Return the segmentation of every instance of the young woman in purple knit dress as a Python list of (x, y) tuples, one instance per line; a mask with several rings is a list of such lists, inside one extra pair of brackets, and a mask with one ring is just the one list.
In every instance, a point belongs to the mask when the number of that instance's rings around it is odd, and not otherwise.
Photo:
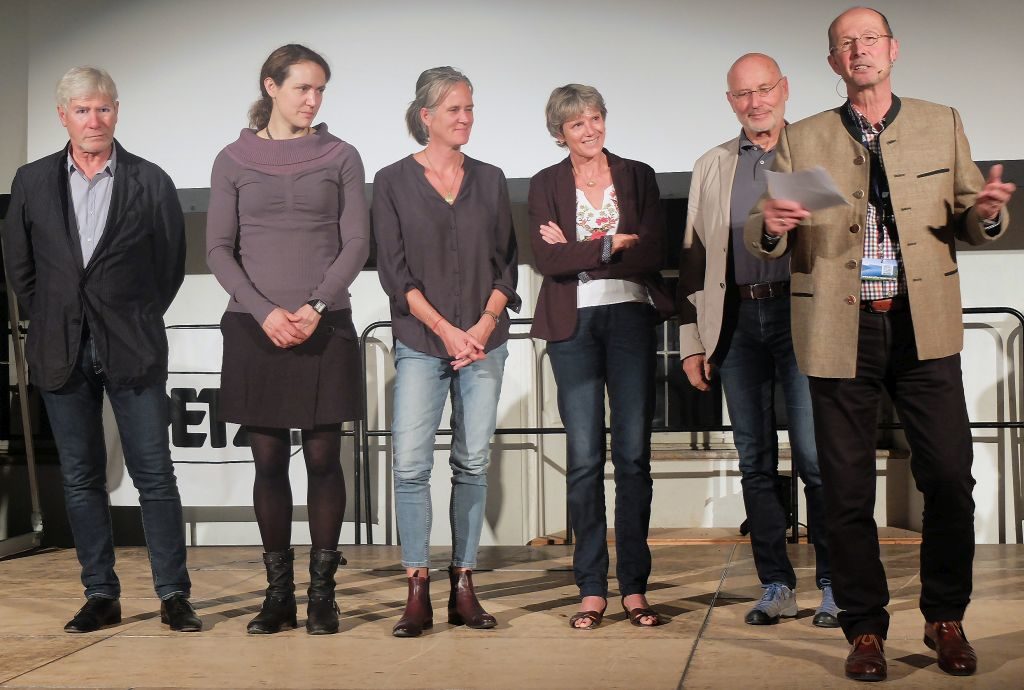
[(369, 255), (369, 226), (362, 161), (356, 149), (329, 132), (325, 123), (313, 126), (331, 70), (322, 56), (300, 45), (286, 45), (271, 53), (260, 73), (261, 98), (250, 109), (250, 127), (218, 154), (213, 167), (207, 231), (208, 266), (231, 297), (221, 323), (224, 351), (218, 418), (245, 426), (255, 465), (253, 500), (263, 544), (268, 586), (261, 611), (247, 626), (249, 634), (266, 634), (297, 626), (291, 541), (292, 499), (288, 473), (291, 429), (299, 429), (308, 479), (307, 500), (311, 541), (309, 598), (306, 627), (310, 634), (337, 633), (339, 623), (334, 576), (342, 557), (337, 548), (345, 505), (345, 489), (340, 462), (340, 423), (357, 418), (359, 407), (359, 358), (348, 289)]

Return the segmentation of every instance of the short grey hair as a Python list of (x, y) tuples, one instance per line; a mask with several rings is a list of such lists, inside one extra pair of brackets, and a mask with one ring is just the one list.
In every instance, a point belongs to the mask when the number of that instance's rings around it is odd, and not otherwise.
[(421, 109), (425, 108), (429, 111), (433, 112), (455, 86), (461, 83), (466, 84), (472, 94), (473, 87), (469, 79), (462, 73), (450, 66), (442, 66), (428, 69), (422, 72), (417, 80), (415, 98), (408, 106), (406, 114), (406, 122), (409, 133), (420, 145), (426, 145), (429, 140), (429, 133), (420, 115)]
[(56, 103), (63, 108), (67, 108), (71, 100), (97, 95), (104, 95), (116, 102), (118, 98), (117, 88), (113, 80), (105, 70), (89, 66), (80, 66), (68, 70), (60, 80), (56, 88)]
[(563, 125), (568, 121), (578, 117), (589, 108), (599, 111), (604, 119), (607, 115), (607, 110), (604, 99), (598, 90), (591, 86), (572, 83), (553, 89), (548, 101), (545, 110), (547, 129), (559, 147), (566, 147), (562, 130)]

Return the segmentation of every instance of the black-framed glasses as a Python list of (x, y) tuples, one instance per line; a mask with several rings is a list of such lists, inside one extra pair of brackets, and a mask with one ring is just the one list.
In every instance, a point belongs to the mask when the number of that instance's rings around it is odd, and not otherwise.
[(741, 100), (751, 96), (752, 94), (756, 93), (763, 97), (769, 96), (772, 92), (781, 82), (786, 77), (781, 77), (776, 83), (771, 86), (764, 86), (757, 89), (749, 89), (730, 93), (733, 99)]
[(858, 37), (849, 37), (842, 40), (835, 46), (830, 49), (830, 52), (837, 53), (843, 53), (848, 52), (852, 49), (855, 42), (859, 42), (863, 46), (873, 46), (882, 38), (893, 38), (893, 36), (886, 34), (875, 34), (869, 33)]

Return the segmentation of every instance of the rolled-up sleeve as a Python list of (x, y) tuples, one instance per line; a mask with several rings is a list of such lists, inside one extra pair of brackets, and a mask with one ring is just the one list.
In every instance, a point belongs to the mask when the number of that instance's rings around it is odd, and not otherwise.
[(393, 191), (389, 181), (382, 171), (375, 176), (373, 187), (372, 218), (373, 233), (377, 244), (377, 262), (378, 276), (385, 293), (389, 296), (397, 314), (408, 315), (409, 311), (406, 293), (413, 289), (425, 292), (422, 282), (414, 277), (410, 271), (406, 259), (400, 219), (393, 196)]
[(495, 247), (492, 259), (492, 267), (494, 275), (493, 289), (501, 291), (508, 299), (506, 307), (516, 313), (521, 310), (522, 300), (516, 291), (518, 276), (518, 254), (517, 243), (512, 220), (512, 214), (507, 182), (504, 174), (499, 174), (498, 207), (495, 230)]

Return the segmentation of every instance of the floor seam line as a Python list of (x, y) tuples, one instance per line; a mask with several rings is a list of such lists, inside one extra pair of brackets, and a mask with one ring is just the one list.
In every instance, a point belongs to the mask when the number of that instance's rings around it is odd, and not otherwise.
[(84, 646), (49, 660), (41, 664), (2, 681), (2, 685), (6, 687), (13, 681), (59, 661), (61, 661), (73, 655), (90, 648), (95, 645), (113, 638), (118, 634), (114, 634), (106, 637), (100, 638), (90, 644)]
[(732, 546), (732, 549), (727, 562), (721, 576), (717, 587), (709, 603), (707, 612), (694, 640), (681, 677), (677, 686), (677, 690), (683, 690), (685, 681), (700, 642), (707, 627), (725, 581), (728, 575), (738, 544)]

